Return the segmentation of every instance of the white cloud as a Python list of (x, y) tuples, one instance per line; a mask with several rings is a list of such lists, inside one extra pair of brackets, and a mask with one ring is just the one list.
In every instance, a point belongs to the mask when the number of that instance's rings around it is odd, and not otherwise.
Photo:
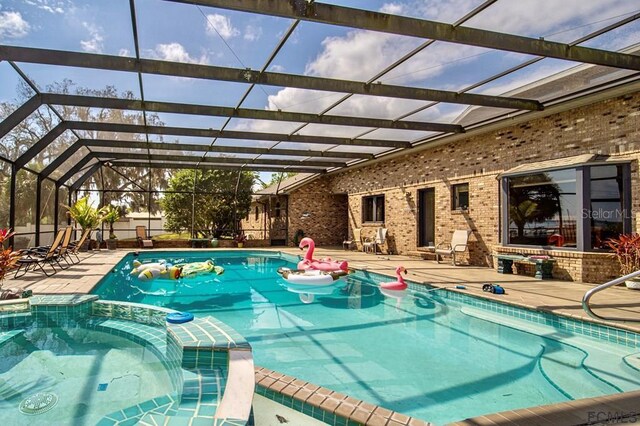
[(94, 53), (102, 53), (104, 48), (103, 41), (104, 43), (104, 37), (103, 37), (101, 28), (87, 22), (82, 22), (83, 27), (88, 30), (90, 37), (88, 40), (81, 40), (80, 43), (82, 48), (85, 52)]
[[(607, 2), (585, 2), (581, 0), (566, 0), (562, 2), (551, 0), (521, 0), (517, 2), (499, 2), (479, 14), (478, 18), (463, 25), (473, 27), (481, 27), (510, 33), (545, 35), (571, 27), (580, 27), (593, 21), (595, 16), (601, 19), (629, 12), (629, 3), (622, 0)], [(366, 81), (423, 42), (423, 39), (359, 30), (351, 30), (340, 36), (328, 37), (323, 40), (321, 51), (305, 66), (305, 74), (315, 76)], [(439, 88), (454, 90), (461, 88), (447, 84), (445, 73), (457, 65), (459, 71), (462, 64), (470, 73), (477, 67), (482, 67), (489, 49), (438, 42), (429, 47), (393, 71), (380, 78), (385, 84), (428, 86), (433, 83)], [(407, 1), (393, 0), (382, 6), (381, 11), (449, 23), (455, 22), (479, 4), (479, 0), (411, 0)], [(354, 96), (340, 106), (330, 111), (329, 114), (394, 118), (413, 110), (426, 102), (422, 101), (364, 96)], [(268, 109), (287, 109), (315, 113), (321, 111), (339, 99), (343, 95), (291, 88), (285, 88), (268, 97)], [(447, 111), (432, 107), (429, 112), (431, 120), (444, 121), (451, 120), (466, 107), (461, 106)], [(491, 93), (502, 92), (532, 81), (533, 75), (521, 75), (499, 86), (492, 86)], [(260, 131), (277, 131), (277, 124), (269, 125), (260, 124)], [(586, 32), (593, 30), (598, 26), (582, 29)], [(458, 85), (468, 84), (459, 79)]]
[(270, 67), (270, 71), (278, 73), (281, 73), (285, 71), (285, 67), (281, 65), (275, 64)]
[(29, 23), (25, 20), (23, 18), (20, 12), (9, 12), (5, 11), (0, 13), (0, 40), (7, 38), (18, 38), (26, 36), (31, 28)]
[(408, 16), (422, 18), (441, 22), (452, 23), (474, 8), (479, 2), (476, 0), (431, 0), (427, 2), (423, 0), (411, 0), (413, 1), (395, 2), (386, 3), (381, 7), (380, 12)]
[(217, 14), (210, 14), (206, 16), (207, 21), (206, 28), (207, 34), (214, 35), (218, 34), (224, 39), (228, 39), (236, 36), (240, 34), (240, 31), (233, 27), (231, 20), (227, 17), (223, 15)]
[(53, 14), (63, 14), (68, 6), (73, 6), (68, 1), (62, 0), (23, 0), (27, 4), (33, 6), (37, 8)]
[(243, 38), (248, 41), (255, 41), (259, 39), (262, 35), (263, 31), (262, 27), (256, 27), (251, 25), (247, 25), (244, 33)]
[(180, 43), (173, 42), (175, 43), (163, 44), (157, 44), (154, 50), (149, 52), (152, 57), (167, 61), (187, 63), (198, 63), (202, 64), (207, 63), (207, 57), (206, 53), (197, 58), (192, 57)]
[(419, 43), (417, 39), (370, 31), (354, 30), (341, 37), (328, 37), (321, 42), (323, 49), (314, 60), (307, 64), (305, 72), (310, 75), (346, 79), (367, 80)]
[(126, 48), (121, 48), (119, 51), (118, 55), (121, 56), (130, 56), (131, 54), (130, 50)]

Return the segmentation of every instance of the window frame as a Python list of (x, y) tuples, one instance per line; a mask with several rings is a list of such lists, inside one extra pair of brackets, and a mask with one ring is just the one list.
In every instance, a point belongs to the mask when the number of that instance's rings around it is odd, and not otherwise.
[[(384, 223), (386, 214), (386, 203), (384, 194), (376, 194), (378, 195), (363, 196), (361, 202), (361, 218), (363, 224), (375, 224)], [(372, 220), (366, 220), (366, 203), (369, 199), (373, 200), (372, 205), (372, 210), (371, 214)], [(377, 208), (380, 198), (382, 201), (382, 218), (377, 218)]]
[[(451, 209), (455, 211), (468, 211), (470, 202), (470, 189), (468, 181), (463, 183), (453, 184), (451, 187)], [(466, 187), (467, 199), (467, 206), (459, 206), (459, 188)]]
[[(499, 183), (500, 188), (499, 193), (500, 219), (499, 223), (500, 241), (503, 246), (536, 249), (547, 249), (583, 252), (602, 252), (604, 251), (592, 248), (591, 235), (591, 221), (590, 216), (584, 213), (591, 209), (591, 187), (590, 171), (592, 167), (605, 166), (622, 166), (622, 172), (623, 187), (622, 196), (623, 220), (623, 233), (632, 233), (631, 212), (632, 184), (631, 179), (631, 163), (627, 161), (603, 161), (583, 164), (510, 174), (500, 176)], [(578, 216), (576, 220), (576, 247), (555, 247), (544, 245), (510, 244), (508, 235), (509, 229), (509, 185), (508, 180), (511, 178), (570, 169), (576, 170), (576, 198), (577, 202), (576, 209)]]

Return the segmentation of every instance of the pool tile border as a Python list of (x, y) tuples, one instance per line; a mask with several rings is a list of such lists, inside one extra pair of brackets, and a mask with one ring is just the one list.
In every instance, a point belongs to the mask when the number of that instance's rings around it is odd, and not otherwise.
[[(480, 295), (470, 294), (465, 291), (447, 287), (432, 286), (427, 283), (421, 283), (413, 281), (407, 281), (410, 290), (420, 293), (427, 291), (432, 295), (478, 308), (535, 323), (552, 326), (559, 330), (607, 341), (634, 348), (640, 347), (640, 333), (625, 329), (623, 323), (612, 326), (593, 320), (586, 320), (540, 309), (511, 301), (503, 301), (490, 299)], [(357, 270), (355, 276), (377, 285), (388, 280), (388, 276), (374, 272)]]
[(361, 425), (378, 426), (427, 426), (432, 424), (425, 421), (407, 416), (348, 396), (278, 372), (261, 367), (255, 367), (256, 393), (295, 410), (333, 426), (357, 426)]
[[(474, 307), (535, 323), (552, 326), (557, 329), (579, 335), (587, 336), (634, 348), (640, 347), (640, 334), (632, 331), (570, 317), (564, 316), (546, 311), (534, 309), (530, 307), (506, 302), (490, 300), (482, 297), (461, 292), (447, 288), (443, 288), (444, 291), (437, 291), (438, 295), (444, 299), (460, 302)], [(419, 286), (415, 291), (424, 291), (424, 285), (412, 283), (412, 288)]]

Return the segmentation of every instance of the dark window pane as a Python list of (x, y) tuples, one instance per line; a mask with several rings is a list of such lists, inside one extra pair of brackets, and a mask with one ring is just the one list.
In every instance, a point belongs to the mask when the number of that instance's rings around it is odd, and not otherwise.
[(469, 186), (467, 182), (463, 184), (458, 184), (453, 186), (453, 203), (452, 207), (454, 210), (461, 209), (467, 209), (469, 205)]
[(509, 178), (509, 205), (508, 209), (509, 219), (509, 244), (537, 245), (541, 246), (550, 245), (561, 247), (576, 247), (576, 174), (575, 169), (570, 169)]
[(599, 166), (591, 168), (591, 205), (588, 213), (591, 225), (591, 241), (593, 249), (608, 249), (605, 242), (610, 238), (614, 238), (619, 236), (623, 231), (623, 223), (626, 213), (623, 207), (623, 187), (622, 166)]
[(368, 197), (363, 197), (362, 206), (362, 218), (363, 222), (379, 222), (384, 221), (384, 196), (372, 196)]

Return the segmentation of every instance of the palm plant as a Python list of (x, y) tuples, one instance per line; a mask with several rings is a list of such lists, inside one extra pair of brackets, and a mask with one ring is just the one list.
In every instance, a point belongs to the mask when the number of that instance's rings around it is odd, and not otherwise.
[[(94, 229), (101, 223), (104, 212), (104, 208), (98, 210), (90, 203), (88, 196), (78, 199), (73, 206), (63, 206), (68, 209), (69, 216), (82, 228), (83, 232)], [(89, 246), (89, 240), (85, 243)]]
[(117, 237), (114, 231), (114, 223), (119, 220), (121, 213), (119, 208), (110, 204), (110, 205), (105, 206), (101, 209), (102, 213), (102, 221), (109, 224), (109, 239), (116, 239)]

